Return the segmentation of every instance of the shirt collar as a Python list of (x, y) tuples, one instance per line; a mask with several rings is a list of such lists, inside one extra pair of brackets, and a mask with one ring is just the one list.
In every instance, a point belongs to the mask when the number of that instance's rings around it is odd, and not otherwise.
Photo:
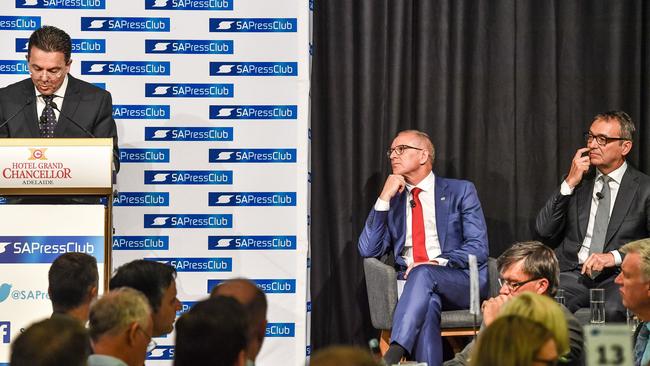
[[(68, 80), (68, 75), (66, 74), (63, 82), (59, 88), (58, 90), (53, 93), (55, 96), (63, 99), (65, 95), (67, 88)], [(36, 87), (35, 85), (34, 87), (35, 91), (35, 95), (42, 100), (42, 96), (41, 94)]]
[(415, 187), (417, 187), (426, 192), (433, 192), (435, 185), (435, 175), (431, 171), (425, 178), (416, 185), (412, 185), (408, 184), (406, 186), (409, 192)]
[[(627, 168), (627, 163), (625, 160), (622, 165), (607, 175), (614, 181), (619, 184), (621, 183), (622, 179), (623, 176)], [(597, 169), (596, 168), (597, 173), (596, 177), (597, 181), (603, 174)]]

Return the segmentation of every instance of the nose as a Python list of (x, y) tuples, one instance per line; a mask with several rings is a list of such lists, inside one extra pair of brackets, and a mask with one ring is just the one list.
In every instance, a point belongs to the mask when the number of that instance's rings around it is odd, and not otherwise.
[(622, 273), (619, 273), (616, 277), (614, 282), (619, 285), (622, 285)]
[(501, 295), (509, 295), (511, 292), (509, 287), (504, 283), (500, 288), (499, 293)]
[(589, 143), (588, 141), (587, 147), (592, 148), (590, 149), (595, 149), (599, 147), (598, 142), (597, 144), (596, 138), (593, 138)]

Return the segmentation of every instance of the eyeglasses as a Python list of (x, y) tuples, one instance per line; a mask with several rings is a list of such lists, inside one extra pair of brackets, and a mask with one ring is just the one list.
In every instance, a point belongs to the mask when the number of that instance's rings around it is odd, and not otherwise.
[(405, 150), (412, 149), (420, 151), (423, 150), (423, 149), (407, 145), (399, 145), (393, 148), (389, 148), (386, 152), (387, 157), (390, 158), (393, 152), (395, 152), (398, 156), (402, 154)]
[(147, 344), (146, 352), (149, 353), (153, 351), (157, 346), (157, 343), (154, 339), (153, 341), (152, 335), (148, 334), (144, 329), (142, 329), (139, 325), (138, 328), (146, 337), (150, 338), (150, 341), (148, 345)]
[(601, 135), (594, 135), (590, 132), (584, 132), (584, 137), (587, 143), (591, 143), (595, 138), (597, 143), (597, 144), (601, 146), (604, 146), (611, 142), (616, 141), (624, 140), (628, 140), (630, 139), (619, 137), (609, 137)]
[(507, 286), (509, 290), (513, 292), (515, 291), (522, 286), (530, 282), (535, 281), (540, 279), (542, 278), (535, 278), (523, 281), (517, 282), (513, 282), (500, 278), (498, 278), (498, 282), (500, 286), (500, 287)]

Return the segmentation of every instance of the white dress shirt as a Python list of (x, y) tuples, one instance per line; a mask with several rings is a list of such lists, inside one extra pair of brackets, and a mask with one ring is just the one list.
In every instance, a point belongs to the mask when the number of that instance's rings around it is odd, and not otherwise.
[[(589, 250), (591, 243), (597, 209), (600, 201), (596, 194), (602, 190), (603, 186), (603, 181), (599, 178), (603, 175), (600, 171), (596, 170), (596, 178), (592, 195), (592, 199), (587, 229), (584, 240), (578, 254), (578, 263), (583, 264), (589, 256)], [(627, 164), (625, 161), (620, 167), (608, 174), (610, 178), (609, 184), (610, 190), (610, 207), (609, 209), (610, 219), (616, 199), (619, 188), (624, 174), (627, 168)], [(573, 191), (565, 181), (562, 182), (560, 193), (563, 195), (571, 195)], [(610, 252), (614, 257), (616, 266), (619, 266), (622, 262), (622, 258), (617, 249)]]
[[(59, 89), (53, 94), (54, 96), (53, 101), (57, 106), (61, 111), (63, 107), (64, 97), (67, 88), (68, 80), (68, 75), (66, 74), (63, 82)], [(38, 97), (36, 98), (37, 116), (40, 118), (45, 107), (45, 103), (41, 94), (35, 86), (35, 95)], [(54, 113), (58, 122), (60, 112), (55, 109), (54, 108)]]
[[(428, 257), (431, 260), (435, 260), (441, 265), (446, 265), (449, 260), (437, 257), (441, 254), (441, 247), (439, 241), (436, 224), (435, 197), (435, 177), (432, 171), (429, 175), (415, 186), (408, 184), (406, 186), (408, 194), (404, 207), (405, 212), (406, 230), (405, 244), (402, 255), (407, 265), (411, 265), (414, 261), (413, 256), (412, 233), (412, 209), (410, 202), (413, 198), (411, 190), (416, 187), (422, 189), (419, 196), (422, 207), (425, 232), (425, 244)], [(377, 211), (388, 211), (390, 208), (390, 203), (378, 198), (373, 209)]]

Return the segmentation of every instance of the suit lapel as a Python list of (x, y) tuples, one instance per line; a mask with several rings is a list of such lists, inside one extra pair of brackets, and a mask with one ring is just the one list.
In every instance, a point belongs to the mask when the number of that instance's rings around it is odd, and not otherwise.
[(584, 177), (581, 186), (576, 189), (577, 210), (580, 238), (580, 242), (583, 241), (586, 234), (588, 224), (591, 208), (592, 195), (594, 187), (595, 177), (593, 176)]
[(28, 128), (33, 138), (37, 138), (40, 137), (39, 122), (37, 112), (37, 104), (35, 90), (33, 82), (29, 79), (25, 81), (24, 96), (24, 100), (28, 100), (29, 98), (33, 98), (33, 103), (25, 108), (24, 113), (25, 118), (24, 122)]
[(436, 176), (435, 181), (435, 212), (437, 233), (441, 251), (444, 252), (444, 248), (448, 224), (447, 226), (448, 219), (449, 207), (448, 186), (445, 180)]
[(638, 184), (636, 171), (628, 164), (628, 166), (620, 184), (610, 219), (608, 225), (605, 242), (605, 248), (620, 227), (629, 210), (631, 204), (638, 190)]
[(61, 108), (62, 113), (60, 113), (54, 134), (55, 137), (62, 137), (66, 128), (71, 122), (65, 117), (63, 115), (69, 116), (73, 116), (79, 106), (80, 100), (79, 86), (74, 78), (70, 75), (68, 75), (68, 83), (64, 97), (63, 106), (59, 108)]

